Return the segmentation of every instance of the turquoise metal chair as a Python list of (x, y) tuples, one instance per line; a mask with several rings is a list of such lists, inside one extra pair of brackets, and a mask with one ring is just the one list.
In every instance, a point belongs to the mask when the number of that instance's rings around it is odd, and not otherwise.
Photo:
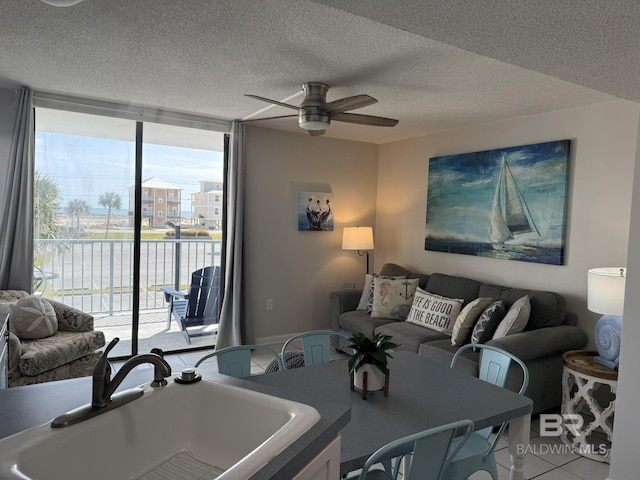
[(201, 358), (195, 365), (196, 368), (201, 365), (204, 361), (213, 357), (217, 357), (218, 371), (219, 373), (239, 378), (247, 377), (251, 375), (251, 353), (254, 351), (263, 351), (272, 355), (280, 370), (284, 369), (280, 356), (272, 349), (266, 346), (256, 345), (241, 345), (237, 346), (227, 347), (216, 351)]
[(286, 369), (287, 367), (287, 360), (292, 360), (289, 355), (293, 352), (288, 351), (292, 342), (302, 341), (304, 364), (306, 366), (329, 363), (330, 359), (331, 344), (330, 343), (331, 338), (337, 336), (349, 339), (350, 336), (337, 331), (329, 330), (323, 330), (319, 331), (313, 331), (293, 336), (286, 341), (283, 346), (281, 352), (281, 356)]
[[(387, 462), (392, 458), (397, 458), (401, 454), (405, 461), (406, 466), (403, 473), (403, 480), (438, 480), (447, 467), (450, 461), (465, 444), (473, 429), (473, 423), (469, 420), (463, 420), (426, 430), (391, 442), (373, 453), (366, 461), (359, 475), (357, 480), (394, 480), (398, 473), (392, 474), (386, 470), (372, 469), (374, 465)], [(356, 478), (355, 475), (346, 478)]]
[[(498, 442), (508, 425), (505, 421), (499, 428), (493, 440), (489, 440), (493, 429), (489, 427), (471, 434), (466, 442), (449, 463), (442, 478), (448, 480), (465, 480), (476, 471), (483, 470), (487, 471), (494, 480), (498, 479), (497, 468), (495, 458), (495, 449)], [(528, 369), (520, 359), (508, 352), (493, 346), (482, 344), (467, 344), (456, 351), (451, 363), (451, 368), (455, 368), (461, 354), (470, 349), (479, 349), (481, 353), (479, 372), (479, 378), (500, 387), (504, 387), (509, 369), (512, 364), (516, 364), (522, 371), (522, 384), (518, 392), (521, 396), (528, 386), (529, 378)]]

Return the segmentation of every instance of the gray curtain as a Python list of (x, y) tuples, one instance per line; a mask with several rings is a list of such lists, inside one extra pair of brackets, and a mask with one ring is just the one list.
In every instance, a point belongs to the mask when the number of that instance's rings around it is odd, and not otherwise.
[(224, 294), (219, 325), (219, 330), (216, 342), (216, 349), (237, 345), (254, 343), (253, 332), (245, 320), (243, 300), (244, 295), (243, 262), (244, 188), (245, 164), (245, 138), (244, 125), (233, 121), (230, 146), (228, 172), (226, 180), (226, 187), (228, 191), (228, 202), (227, 217), (224, 225), (226, 237), (226, 256)]
[(27, 88), (19, 88), (17, 92), (15, 119), (11, 140), (11, 144), (4, 183), (4, 194), (0, 208), (0, 275), (0, 289), (17, 289), (31, 292), (33, 281), (33, 218), (34, 136), (33, 92)]

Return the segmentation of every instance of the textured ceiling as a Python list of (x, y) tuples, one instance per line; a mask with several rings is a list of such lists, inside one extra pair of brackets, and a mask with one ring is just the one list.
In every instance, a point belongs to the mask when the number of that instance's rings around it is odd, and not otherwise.
[[(37, 0), (0, 0), (0, 86), (26, 85), (36, 90), (204, 115), (227, 120), (259, 116), (288, 115), (294, 111), (277, 106), (261, 111), (267, 104), (243, 96), (249, 93), (298, 104), (302, 97), (291, 98), (305, 81), (323, 81), (330, 85), (328, 101), (365, 92), (380, 102), (355, 112), (400, 119), (394, 128), (370, 127), (333, 122), (326, 136), (381, 143), (477, 124), (612, 100), (615, 96), (640, 101), (640, 33), (640, 8), (636, 1), (496, 1), (492, 2), (424, 0), (399, 1), (303, 0), (86, 0), (72, 7), (56, 8)], [(301, 132), (294, 118), (259, 123), (263, 126)]]

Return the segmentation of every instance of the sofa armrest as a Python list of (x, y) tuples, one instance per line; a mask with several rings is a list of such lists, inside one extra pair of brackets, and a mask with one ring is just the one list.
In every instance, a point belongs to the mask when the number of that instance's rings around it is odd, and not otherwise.
[(362, 293), (362, 289), (341, 289), (330, 293), (330, 297), (332, 312), (332, 330), (340, 330), (340, 315), (345, 312), (356, 310)]
[(21, 290), (0, 290), (0, 303), (14, 303), (23, 298), (29, 296), (28, 292)]
[(15, 334), (10, 332), (8, 339), (8, 374), (9, 378), (15, 378), (20, 376), (19, 367), (19, 361), (22, 354), (20, 340)]
[(52, 300), (48, 300), (53, 307), (58, 321), (58, 329), (62, 331), (77, 332), (86, 332), (94, 330), (94, 317), (87, 313), (59, 302)]
[(560, 355), (566, 351), (582, 349), (588, 342), (587, 334), (579, 327), (568, 325), (559, 325), (561, 326), (547, 327), (505, 336), (501, 338), (488, 341), (487, 344), (506, 350), (524, 361), (555, 355)]

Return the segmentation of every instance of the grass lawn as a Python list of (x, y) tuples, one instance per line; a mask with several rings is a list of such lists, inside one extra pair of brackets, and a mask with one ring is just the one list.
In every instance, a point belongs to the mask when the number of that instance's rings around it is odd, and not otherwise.
[[(143, 230), (141, 234), (141, 240), (173, 240), (174, 236), (166, 236), (164, 232), (148, 231)], [(133, 232), (114, 231), (116, 232), (109, 232), (107, 240), (133, 240)], [(104, 240), (105, 238), (104, 233), (98, 232), (92, 232), (87, 236), (82, 238), (94, 240)], [(222, 232), (207, 232), (209, 236), (212, 240), (222, 240)], [(203, 238), (202, 233), (199, 236), (189, 235), (186, 230), (181, 238), (186, 239), (194, 239)]]

